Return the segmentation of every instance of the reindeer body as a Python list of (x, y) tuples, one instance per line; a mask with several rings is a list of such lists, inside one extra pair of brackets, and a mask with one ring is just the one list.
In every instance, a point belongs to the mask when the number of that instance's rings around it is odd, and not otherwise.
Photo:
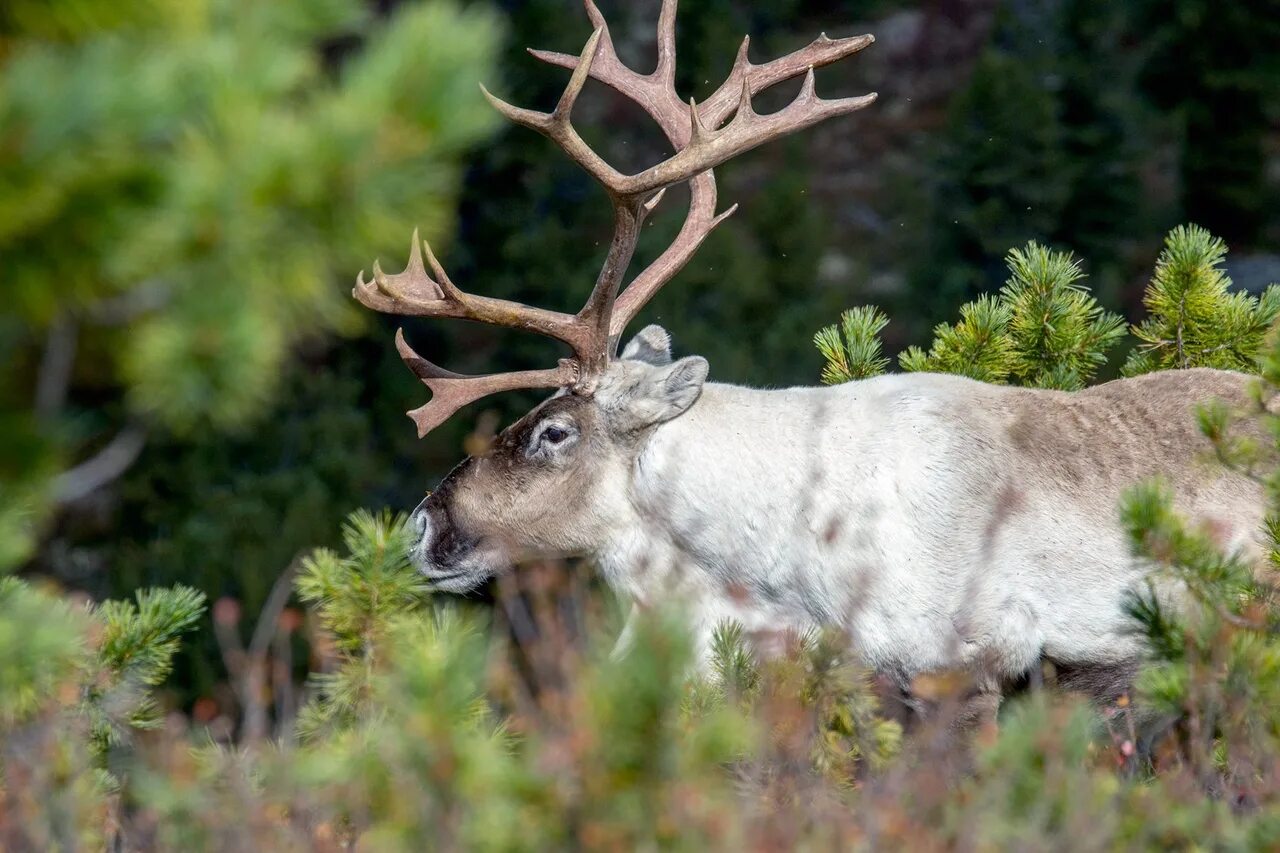
[[(1005, 388), (935, 374), (890, 376), (836, 387), (766, 391), (705, 383), (708, 364), (695, 356), (672, 362), (666, 332), (649, 326), (618, 356), (615, 350), (625, 328), (734, 208), (719, 211), (713, 168), (758, 146), (871, 105), (876, 95), (827, 99), (817, 96), (814, 69), (842, 60), (873, 43), (871, 35), (817, 39), (792, 53), (757, 64), (745, 39), (724, 83), (699, 104), (676, 92), (675, 0), (662, 0), (653, 73), (640, 73), (621, 62), (603, 16), (592, 1), (585, 4), (593, 32), (579, 57), (533, 50), (536, 59), (573, 71), (560, 99), (549, 113), (520, 108), (485, 93), (501, 115), (550, 139), (605, 189), (614, 213), (614, 233), (591, 295), (573, 315), (472, 293), (458, 287), (417, 234), (405, 271), (358, 278), (352, 295), (370, 309), (391, 314), (470, 320), (554, 338), (573, 352), (554, 368), (464, 377), (421, 358), (399, 334), (396, 345), (407, 365), (433, 392), (429, 403), (409, 413), (423, 436), (460, 408), (488, 394), (519, 388), (558, 389), (555, 395), (499, 435), (490, 451), (465, 461), (417, 508), (414, 559), (436, 590), (464, 592), (530, 554), (594, 556), (612, 583), (644, 606), (675, 598), (691, 609), (705, 650), (713, 626), (726, 617), (769, 631), (843, 625), (868, 664), (907, 680), (916, 673), (958, 665), (973, 671), (987, 696), (1046, 656), (1069, 667), (1125, 667), (1139, 651), (1121, 608), (1142, 574), (1119, 528), (1117, 504), (1124, 487), (1158, 474), (1171, 480), (1184, 512), (1212, 523), (1225, 545), (1248, 548), (1261, 516), (1262, 496), (1250, 482), (1202, 463), (1192, 406), (1212, 397), (1242, 400), (1246, 379), (1235, 374), (1192, 370), (1119, 381), (1074, 394)], [(573, 127), (572, 113), (588, 77), (607, 85), (653, 119), (673, 152), (635, 175), (621, 172), (590, 148)], [(627, 281), (645, 219), (676, 184), (690, 188), (684, 222), (667, 248)], [(790, 105), (764, 116), (754, 111), (753, 96), (797, 75), (805, 78)]]
[(1196, 429), (1193, 406), (1212, 397), (1243, 401), (1247, 377), (1223, 371), (1186, 370), (1120, 380), (1076, 393), (1010, 388), (940, 374), (891, 375), (834, 387), (764, 391), (710, 383), (688, 412), (656, 428), (636, 457), (628, 495), (632, 509), (596, 554), (609, 581), (644, 605), (673, 600), (688, 605), (705, 648), (716, 623), (731, 617), (760, 632), (836, 625), (847, 629), (866, 664), (907, 681), (917, 673), (960, 666), (974, 673), (980, 688), (994, 690), (1048, 658), (1064, 665), (1127, 668), (1141, 649), (1122, 604), (1144, 575), (1119, 524), (1118, 503), (1125, 487), (1162, 475), (1175, 488), (1179, 510), (1210, 524), (1228, 548), (1253, 549), (1263, 510), (1259, 487), (1203, 458), (1209, 446)]

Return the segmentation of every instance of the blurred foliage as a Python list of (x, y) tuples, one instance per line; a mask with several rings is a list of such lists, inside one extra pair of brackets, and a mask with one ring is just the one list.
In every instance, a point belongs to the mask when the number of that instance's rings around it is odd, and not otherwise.
[[(1269, 558), (1267, 566), (1252, 565), (1244, 554), (1228, 549), (1210, 526), (1193, 525), (1176, 511), (1171, 488), (1158, 481), (1131, 489), (1124, 502), (1121, 513), (1136, 552), (1158, 569), (1146, 592), (1134, 598), (1129, 608), (1150, 644), (1154, 661), (1139, 677), (1138, 692), (1154, 711), (1170, 719), (1176, 737), (1169, 738), (1161, 761), (1183, 763), (1206, 788), (1251, 811), (1280, 806), (1280, 779), (1275, 758), (1280, 747), (1280, 722), (1275, 715), (1280, 699), (1280, 602), (1276, 581), (1280, 563), (1280, 425), (1280, 334), (1273, 329), (1260, 361), (1261, 375), (1250, 405), (1236, 412), (1220, 403), (1204, 405), (1200, 414), (1201, 428), (1216, 449), (1219, 462), (1258, 480), (1264, 487), (1270, 506), (1263, 539)], [(1159, 592), (1172, 584), (1187, 593), (1191, 605), (1175, 610)]]
[[(359, 323), (342, 284), (372, 251), (399, 244), (415, 222), (435, 238), (447, 232), (460, 177), (456, 159), (494, 126), (493, 113), (473, 96), (475, 81), (490, 71), (500, 29), (491, 14), (445, 2), (414, 4), (380, 20), (355, 0), (310, 3), (184, 2), (20, 4), (5, 14), (0, 57), (0, 250), (6, 257), (6, 348), (21, 371), (6, 376), (0, 395), (16, 412), (35, 386), (37, 436), (73, 458), (124, 414), (108, 403), (123, 394), (130, 415), (160, 429), (191, 435), (243, 426), (261, 413), (278, 388), (290, 347), (300, 339)], [(68, 350), (80, 354), (70, 375), (57, 377), (55, 363)], [(40, 473), (19, 461), (17, 482), (33, 482)], [(73, 380), (80, 395), (71, 407), (61, 400)], [(342, 58), (326, 59), (325, 44)]]
[(1154, 145), (1150, 110), (1135, 86), (1143, 55), (1130, 48), (1133, 23), (1128, 4), (1108, 4), (1077, 0), (1056, 0), (1042, 4), (1000, 3), (993, 32), (970, 77), (948, 104), (946, 125), (932, 146), (926, 219), (918, 230), (919, 253), (911, 277), (911, 293), (928, 300), (933, 313), (987, 289), (1005, 249), (1034, 239), (1077, 247), (1092, 263), (1091, 275), (1104, 298), (1114, 300), (1130, 245), (1153, 230), (1169, 227), (1150, 210), (1151, 190), (1142, 184), (1142, 165)]
[(194, 628), (204, 610), (205, 595), (189, 587), (177, 586), (164, 589), (137, 590), (134, 601), (108, 600), (94, 609), (91, 615), (101, 627), (96, 637), (96, 662), (98, 673), (95, 682), (82, 691), (91, 713), (93, 741), (101, 750), (124, 743), (130, 730), (154, 728), (160, 724), (160, 709), (149, 690), (163, 683), (170, 673), (173, 657), (180, 645), (180, 637)]
[(6, 849), (87, 849), (100, 847), (111, 833), (105, 805), (127, 778), (120, 776), (120, 757), (132, 747), (139, 732), (159, 727), (162, 715), (153, 689), (166, 679), (181, 636), (193, 628), (204, 608), (204, 595), (188, 588), (138, 590), (135, 601), (111, 600), (94, 607), (71, 601), (12, 577), (0, 578), (0, 640), (5, 641), (5, 662), (0, 667), (0, 839)]
[(1004, 249), (1033, 239), (1074, 247), (1091, 262), (1091, 281), (1105, 303), (1122, 298), (1151, 236), (1183, 220), (1195, 220), (1243, 250), (1271, 250), (1280, 236), (1280, 185), (1274, 167), (1275, 128), (1280, 112), (1280, 63), (1271, 49), (1280, 28), (1271, 0), (1242, 0), (1227, 7), (1202, 0), (1101, 3), (1090, 0), (997, 3), (994, 28), (966, 83), (948, 100), (946, 126), (925, 145), (913, 232), (906, 242), (916, 260), (904, 302), (935, 315), (989, 287)]
[(1178, 160), (1182, 216), (1196, 220), (1237, 246), (1274, 246), (1280, 234), (1276, 213), (1277, 178), (1273, 166), (1268, 167), (1268, 149), (1273, 150), (1275, 125), (1280, 118), (1280, 56), (1272, 47), (1280, 37), (1280, 19), (1271, 0), (1243, 0), (1224, 5), (1205, 0), (1142, 0), (1128, 5), (1133, 33), (1141, 35), (1145, 60), (1138, 83), (1155, 107), (1164, 111), (1177, 130), (1181, 151)]

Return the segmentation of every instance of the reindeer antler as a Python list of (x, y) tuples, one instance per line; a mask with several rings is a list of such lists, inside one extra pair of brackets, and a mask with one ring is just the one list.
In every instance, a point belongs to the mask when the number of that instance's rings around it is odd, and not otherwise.
[[(874, 42), (870, 35), (834, 40), (823, 35), (808, 46), (764, 65), (754, 65), (748, 58), (749, 40), (744, 40), (728, 78), (704, 104), (684, 103), (674, 88), (676, 0), (664, 0), (658, 24), (658, 62), (652, 74), (638, 74), (619, 60), (605, 21), (593, 0), (585, 0), (586, 12), (595, 30), (579, 56), (530, 50), (536, 58), (574, 72), (554, 109), (546, 113), (520, 108), (499, 99), (481, 87), (490, 103), (508, 119), (547, 136), (605, 188), (614, 206), (615, 233), (593, 291), (580, 311), (573, 315), (464, 292), (457, 288), (424, 242), (433, 279), (424, 268), (416, 230), (408, 266), (401, 274), (387, 275), (375, 264), (371, 282), (359, 276), (353, 294), (365, 306), (386, 313), (468, 319), (503, 327), (523, 329), (560, 340), (572, 348), (574, 355), (553, 369), (468, 377), (447, 371), (418, 356), (397, 332), (397, 347), (407, 364), (434, 393), (427, 405), (411, 412), (421, 437), (461, 407), (493, 392), (516, 389), (573, 386), (576, 393), (590, 393), (615, 350), (618, 337), (641, 308), (682, 268), (713, 229), (736, 210), (736, 204), (717, 216), (713, 167), (772, 140), (871, 104), (876, 94), (836, 100), (822, 100), (815, 93), (813, 68), (837, 61)], [(676, 152), (670, 158), (631, 176), (618, 172), (584, 142), (571, 123), (571, 112), (589, 76), (603, 82), (636, 103), (659, 125)], [(685, 223), (673, 243), (618, 295), (639, 239), (641, 225), (669, 186), (689, 181), (692, 195)], [(782, 111), (762, 116), (752, 110), (752, 95), (803, 72), (806, 76), (800, 94)]]

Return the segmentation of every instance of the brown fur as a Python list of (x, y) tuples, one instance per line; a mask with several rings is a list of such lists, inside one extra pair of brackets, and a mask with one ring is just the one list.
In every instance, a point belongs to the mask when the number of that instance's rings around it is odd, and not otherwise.
[[(1207, 368), (1159, 372), (1110, 382), (1073, 393), (1036, 390), (1018, 390), (1004, 397), (1003, 417), (1010, 450), (1022, 458), (1019, 470), (1036, 472), (1042, 481), (1038, 485), (1052, 489), (1078, 506), (1113, 512), (1125, 489), (1156, 476), (1164, 478), (1176, 496), (1175, 507), (1201, 521), (1236, 531), (1243, 522), (1253, 530), (1262, 500), (1261, 487), (1226, 469), (1212, 456), (1212, 447), (1198, 427), (1195, 405), (1219, 399), (1238, 411), (1249, 406), (1251, 385), (1257, 379), (1238, 373)], [(1198, 515), (1207, 506), (1236, 508), (1229, 518)], [(1256, 425), (1246, 424), (1242, 428), (1256, 433)]]

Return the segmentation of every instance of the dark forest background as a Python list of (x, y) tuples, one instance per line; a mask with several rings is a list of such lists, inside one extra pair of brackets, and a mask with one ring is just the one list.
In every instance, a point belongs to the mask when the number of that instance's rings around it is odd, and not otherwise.
[[(877, 303), (893, 319), (885, 335), (890, 351), (920, 342), (962, 302), (1004, 283), (1004, 253), (1033, 239), (1077, 253), (1101, 302), (1133, 318), (1162, 237), (1175, 223), (1198, 222), (1232, 247), (1226, 265), (1237, 286), (1257, 290), (1280, 277), (1280, 18), (1274, 0), (1133, 0), (1123, 3), (1082, 0), (772, 0), (686, 0), (679, 21), (679, 88), (698, 98), (719, 85), (745, 32), (757, 62), (796, 48), (823, 31), (833, 36), (872, 32), (877, 44), (817, 76), (822, 95), (881, 94), (875, 106), (752, 154), (720, 171), (722, 205), (742, 205), (640, 318), (669, 328), (679, 352), (706, 355), (715, 380), (769, 386), (816, 382), (822, 364), (811, 335), (851, 305)], [(252, 385), (264, 369), (271, 378), (237, 416), (150, 417), (138, 373), (164, 364), (107, 370), (130, 327), (77, 323), (79, 345), (52, 416), (40, 388), (72, 314), (82, 319), (90, 302), (75, 217), (95, 212), (80, 196), (62, 217), (31, 231), (34, 190), (48, 165), (19, 163), (14, 123), (0, 133), (8, 205), (0, 208), (3, 308), (6, 501), (16, 501), (24, 477), (90, 460), (139, 420), (144, 424), (121, 472), (86, 492), (55, 495), (25, 521), (34, 531), (30, 547), (12, 557), (26, 572), (96, 596), (125, 596), (141, 585), (190, 584), (250, 615), (259, 611), (277, 578), (307, 550), (335, 540), (341, 519), (358, 507), (411, 508), (461, 456), (469, 433), (508, 421), (536, 399), (516, 394), (485, 400), (419, 443), (402, 412), (423, 402), (427, 391), (403, 368), (390, 341), (398, 321), (350, 311), (286, 335), (280, 359), (238, 361), (227, 383)], [(612, 229), (607, 204), (595, 185), (540, 137), (473, 117), (484, 105), (470, 78), (434, 106), (355, 99), (335, 113), (360, 128), (361, 111), (418, 109), (440, 128), (460, 120), (471, 128), (443, 149), (457, 177), (400, 165), (377, 224), (346, 221), (329, 183), (308, 190), (317, 197), (270, 227), (328, 242), (331, 254), (307, 272), (334, 303), (378, 254), (389, 270), (404, 262), (412, 229), (422, 224), (455, 280), (470, 290), (567, 310), (588, 293)], [(527, 57), (525, 45), (576, 53), (590, 31), (579, 5), (569, 0), (503, 2), (481, 21), (493, 42), (466, 62), (514, 103), (547, 108), (563, 86), (564, 75)], [(542, 365), (556, 355), (547, 342), (456, 323), (407, 323), (407, 334), (422, 354), (463, 373)], [(639, 167), (662, 155), (659, 134), (621, 100), (593, 84), (575, 116), (583, 135), (621, 167)], [(290, 27), (297, 49), (316, 56), (318, 80), (339, 73), (400, 5), (374, 2), (358, 17)], [(625, 61), (650, 66), (657, 1), (601, 2)], [(200, 631), (183, 651), (175, 682), (185, 703), (224, 691), (214, 631)], [(0, 62), (18, 55), (25, 41), (73, 44), (84, 35), (59, 20), (37, 33), (21, 2), (0, 16)], [(364, 151), (355, 131), (325, 149), (283, 147), (281, 153), (321, 176)], [(672, 198), (647, 232), (636, 268), (659, 252), (678, 227), (682, 202)], [(110, 297), (137, 292), (150, 251), (144, 242), (138, 257), (109, 266)], [(277, 232), (263, 227), (245, 261), (272, 260)], [(799, 83), (756, 106), (761, 112), (779, 107)], [(161, 238), (131, 231), (110, 236), (115, 243)], [(432, 88), (428, 61), (420, 77), (396, 85)], [(359, 174), (341, 176), (356, 198), (365, 190)], [(211, 220), (238, 219), (238, 210), (214, 207)], [(11, 90), (0, 117), (21, 115)], [(386, 124), (359, 129), (376, 143)], [(95, 209), (109, 220), (115, 195)], [(237, 156), (259, 157), (260, 139)], [(149, 199), (144, 180), (130, 190)]]

